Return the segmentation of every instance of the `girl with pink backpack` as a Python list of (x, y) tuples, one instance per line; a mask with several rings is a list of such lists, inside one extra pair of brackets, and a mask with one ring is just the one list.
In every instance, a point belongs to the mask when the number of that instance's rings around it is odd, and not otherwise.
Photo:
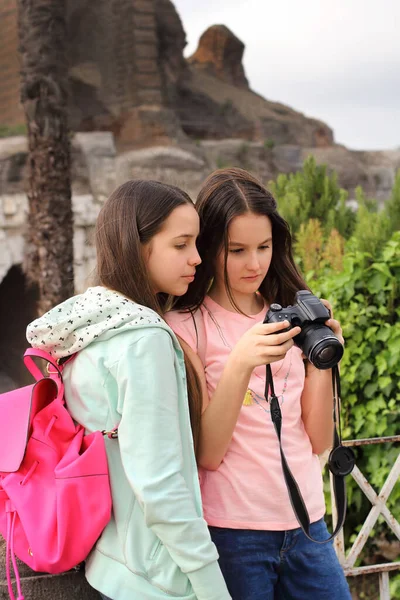
[(163, 600), (172, 597), (184, 600), (226, 600), (230, 597), (218, 565), (218, 555), (203, 517), (195, 454), (199, 437), (201, 402), (200, 384), (176, 337), (163, 318), (168, 297), (184, 295), (195, 275), (196, 267), (201, 261), (196, 248), (200, 220), (190, 198), (178, 188), (153, 181), (129, 181), (118, 188), (104, 204), (96, 223), (97, 275), (98, 285), (62, 303), (28, 326), (27, 337), (33, 347), (48, 352), (54, 359), (63, 361), (74, 355), (62, 368), (67, 407), (75, 421), (85, 427), (86, 432), (118, 430), (118, 439), (105, 438), (112, 496), (112, 517), (86, 561), (86, 576), (91, 586), (98, 590), (104, 598), (115, 600)]

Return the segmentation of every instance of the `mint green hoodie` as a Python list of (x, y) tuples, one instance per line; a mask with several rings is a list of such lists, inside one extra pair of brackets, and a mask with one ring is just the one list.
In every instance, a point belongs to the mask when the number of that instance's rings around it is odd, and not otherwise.
[(102, 287), (94, 287), (56, 307), (28, 326), (27, 337), (32, 346), (47, 350), (57, 359), (79, 352), (64, 368), (65, 395), (68, 407), (74, 419), (86, 427), (87, 432), (119, 428), (118, 439), (106, 439), (113, 503), (113, 516), (86, 562), (86, 577), (92, 586), (114, 600), (160, 600), (170, 598), (186, 600), (226, 600), (230, 598), (217, 563), (218, 555), (202, 516), (201, 499), (190, 425), (183, 354), (175, 335), (163, 320), (153, 311)]

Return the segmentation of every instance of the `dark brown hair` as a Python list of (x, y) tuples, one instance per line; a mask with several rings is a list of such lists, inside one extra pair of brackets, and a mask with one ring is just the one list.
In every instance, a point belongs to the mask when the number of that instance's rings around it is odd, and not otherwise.
[[(95, 241), (97, 256), (96, 274), (98, 283), (108, 288), (121, 293), (136, 303), (149, 307), (161, 315), (165, 312), (167, 296), (163, 294), (156, 294), (153, 290), (147, 274), (147, 269), (142, 250), (144, 245), (148, 243), (161, 229), (166, 220), (175, 208), (185, 204), (193, 204), (189, 196), (177, 187), (150, 180), (133, 180), (125, 183), (116, 189), (104, 204), (97, 218), (95, 230)], [(200, 384), (192, 365), (185, 355), (187, 373), (189, 405), (194, 443), (197, 450), (199, 437), (202, 402)]]
[(227, 168), (215, 171), (205, 181), (199, 193), (196, 206), (200, 219), (200, 234), (197, 241), (197, 247), (203, 262), (196, 268), (196, 277), (185, 295), (175, 300), (174, 308), (194, 310), (200, 306), (210, 287), (214, 276), (215, 263), (221, 248), (225, 248), (225, 283), (228, 294), (235, 308), (241, 312), (233, 301), (227, 274), (228, 231), (229, 225), (235, 217), (248, 213), (267, 216), (270, 220), (272, 225), (273, 250), (271, 263), (267, 274), (260, 286), (259, 291), (268, 304), (278, 302), (284, 306), (293, 303), (296, 292), (301, 289), (309, 289), (298, 270), (293, 258), (291, 234), (287, 222), (280, 216), (275, 199), (255, 177), (246, 171), (238, 168)]

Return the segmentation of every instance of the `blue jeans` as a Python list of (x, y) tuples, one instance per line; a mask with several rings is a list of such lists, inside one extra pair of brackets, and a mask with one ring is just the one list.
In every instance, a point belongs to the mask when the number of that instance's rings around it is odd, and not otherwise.
[[(308, 540), (300, 528), (287, 531), (266, 531), (230, 529), (210, 527), (210, 533), (220, 555), (219, 563), (230, 593), (233, 600), (351, 600), (349, 588), (331, 542), (320, 544)], [(325, 521), (321, 519), (311, 525), (310, 530), (313, 537), (319, 541), (329, 537)]]

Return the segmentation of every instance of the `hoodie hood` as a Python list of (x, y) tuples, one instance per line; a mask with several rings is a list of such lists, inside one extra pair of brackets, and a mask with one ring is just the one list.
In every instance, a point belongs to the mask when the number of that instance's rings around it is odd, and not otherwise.
[(147, 307), (138, 304), (119, 293), (100, 286), (88, 288), (85, 293), (68, 299), (28, 325), (27, 330), (27, 339), (32, 347), (44, 350), (57, 359), (69, 356), (85, 348), (94, 341), (103, 341), (132, 328), (159, 327), (168, 331), (174, 337), (171, 330), (165, 322), (157, 313)]

